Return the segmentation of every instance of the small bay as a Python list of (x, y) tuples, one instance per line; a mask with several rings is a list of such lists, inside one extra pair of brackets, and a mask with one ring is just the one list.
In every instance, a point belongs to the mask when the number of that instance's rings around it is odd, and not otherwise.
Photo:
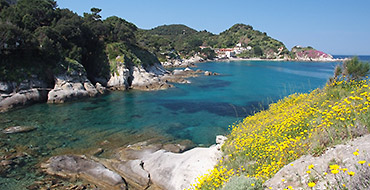
[(105, 142), (109, 142), (111, 148), (131, 144), (150, 139), (154, 139), (158, 142), (174, 142), (182, 140), (190, 140), (198, 146), (207, 146), (214, 143), (215, 136), (219, 134), (227, 134), (230, 125), (255, 112), (267, 108), (269, 104), (293, 93), (304, 93), (324, 86), (328, 79), (333, 73), (336, 63), (258, 61), (234, 61), (232, 62), (210, 62), (197, 64), (198, 69), (221, 73), (217, 76), (202, 76), (195, 78), (190, 78), (191, 84), (175, 84), (176, 88), (160, 91), (147, 92), (137, 91), (113, 92), (107, 95), (58, 105), (48, 104), (38, 104), (0, 114), (0, 130), (13, 126), (33, 126), (38, 129), (26, 133), (12, 134), (0, 134), (1, 152), (2, 156), (12, 151), (21, 151), (26, 149), (33, 153), (23, 161), (23, 165), (13, 169), (4, 177), (0, 177), (0, 187), (15, 189), (16, 179), (24, 180), (20, 184), (29, 184), (38, 177), (32, 173), (37, 170), (37, 163), (54, 155), (68, 152), (81, 153), (100, 146)]

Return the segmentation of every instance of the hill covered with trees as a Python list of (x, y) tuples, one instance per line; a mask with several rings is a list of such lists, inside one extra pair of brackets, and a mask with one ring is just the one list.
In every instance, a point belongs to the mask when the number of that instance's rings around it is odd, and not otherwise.
[(156, 54), (160, 59), (164, 61), (166, 56), (169, 58), (173, 58), (177, 56), (184, 58), (191, 56), (197, 53), (204, 53), (200, 47), (201, 46), (212, 49), (227, 48), (232, 48), (239, 44), (239, 47), (242, 47), (242, 51), (239, 56), (247, 58), (255, 57), (262, 58), (282, 58), (290, 53), (283, 43), (270, 37), (265, 33), (253, 29), (253, 27), (245, 24), (235, 24), (235, 25), (221, 33), (219, 35), (213, 34), (205, 30), (203, 31), (197, 31), (184, 25), (165, 25), (154, 28), (150, 30), (139, 30), (138, 37), (139, 44), (148, 48), (152, 52)]
[(36, 75), (48, 81), (53, 81), (53, 75), (66, 71), (71, 61), (75, 61), (81, 64), (86, 70), (88, 79), (93, 82), (98, 78), (108, 78), (115, 69), (115, 59), (119, 56), (123, 57), (126, 65), (149, 65), (174, 59), (181, 59), (199, 55), (207, 59), (212, 59), (216, 56), (215, 51), (225, 48), (232, 48), (238, 45), (240, 50), (237, 56), (247, 58), (283, 58), (290, 53), (283, 43), (270, 37), (265, 33), (255, 30), (251, 26), (243, 24), (236, 24), (218, 35), (205, 31), (198, 31), (184, 25), (164, 25), (148, 30), (139, 29), (136, 25), (118, 17), (114, 16), (103, 19), (99, 14), (102, 9), (92, 8), (90, 13), (84, 13), (82, 17), (68, 9), (59, 9), (55, 0), (0, 0), (0, 58), (0, 81), (21, 81), (32, 75)]
[(115, 59), (117, 55), (125, 54), (126, 64), (152, 64), (158, 61), (155, 56), (144, 49), (138, 46), (136, 42), (135, 33), (138, 29), (135, 25), (115, 16), (107, 18), (104, 21), (99, 14), (102, 9), (92, 8), (90, 13), (85, 13), (82, 17), (67, 9), (59, 9), (55, 1), (51, 0), (21, 0), (14, 4), (4, 0), (0, 0), (0, 54), (1, 58), (0, 67), (0, 81), (18, 81), (26, 78), (33, 74), (46, 78), (46, 80), (53, 80), (52, 76), (63, 70), (68, 64), (66, 60), (74, 60), (83, 65), (87, 72), (88, 78), (92, 81), (97, 77), (108, 77), (111, 69), (110, 60)]

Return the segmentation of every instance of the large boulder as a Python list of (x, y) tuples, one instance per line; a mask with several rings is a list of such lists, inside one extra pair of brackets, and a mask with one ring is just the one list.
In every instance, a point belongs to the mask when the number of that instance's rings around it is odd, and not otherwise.
[(39, 102), (46, 102), (47, 98), (47, 94), (50, 89), (46, 88), (49, 86), (43, 81), (38, 79), (38, 77), (33, 75), (28, 79), (24, 80), (20, 83), (12, 82), (8, 82), (0, 81), (0, 113), (16, 107), (28, 105)]
[(84, 75), (80, 76), (75, 76), (67, 74), (63, 74), (55, 76), (55, 85), (54, 89), (49, 92), (48, 97), (48, 103), (64, 103), (64, 102), (85, 97), (91, 97), (95, 96), (99, 93), (98, 92), (95, 87), (91, 83)]
[[(137, 187), (146, 188), (149, 181), (158, 188), (172, 190), (180, 190), (190, 188), (191, 184), (195, 183), (197, 177), (206, 173), (216, 165), (222, 156), (220, 148), (221, 144), (217, 144), (207, 148), (196, 148), (180, 153), (169, 152), (154, 145), (146, 146), (144, 145), (138, 148), (137, 146), (125, 148), (117, 152), (119, 156), (118, 161), (107, 161), (112, 168), (124, 176), (130, 183), (135, 182)], [(224, 138), (218, 137), (219, 138), (218, 142), (223, 144)]]
[(66, 178), (73, 178), (71, 179), (81, 178), (90, 182), (97, 185), (103, 189), (128, 189), (126, 182), (121, 176), (114, 172), (108, 169), (102, 164), (89, 159), (84, 156), (72, 155), (61, 155), (52, 157), (45, 163), (41, 165), (41, 166), (45, 172), (51, 175), (55, 175)]
[(47, 94), (48, 90), (46, 89), (37, 89), (33, 88), (35, 89), (22, 90), (14, 93), (8, 94), (1, 94), (0, 97), (0, 112), (8, 111), (8, 110), (16, 107), (23, 106), (38, 102), (46, 102), (47, 98)]

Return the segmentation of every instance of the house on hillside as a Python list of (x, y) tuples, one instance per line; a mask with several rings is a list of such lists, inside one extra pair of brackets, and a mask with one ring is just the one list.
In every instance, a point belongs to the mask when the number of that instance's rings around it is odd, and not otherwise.
[(216, 53), (218, 58), (230, 58), (235, 56), (235, 53), (233, 48), (221, 48), (219, 49), (215, 49), (215, 53)]

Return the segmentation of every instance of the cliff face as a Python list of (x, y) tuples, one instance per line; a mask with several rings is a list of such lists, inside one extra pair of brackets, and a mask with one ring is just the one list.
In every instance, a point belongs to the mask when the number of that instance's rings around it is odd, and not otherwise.
[(33, 76), (29, 79), (25, 80), (20, 83), (12, 82), (0, 82), (0, 112), (6, 111), (14, 107), (23, 106), (38, 102), (45, 102), (47, 98), (48, 91), (50, 90), (45, 82), (37, 78), (37, 76)]
[(311, 47), (305, 47), (296, 46), (291, 49), (292, 57), (294, 60), (305, 61), (332, 61), (334, 60), (332, 55), (331, 55), (315, 49)]

